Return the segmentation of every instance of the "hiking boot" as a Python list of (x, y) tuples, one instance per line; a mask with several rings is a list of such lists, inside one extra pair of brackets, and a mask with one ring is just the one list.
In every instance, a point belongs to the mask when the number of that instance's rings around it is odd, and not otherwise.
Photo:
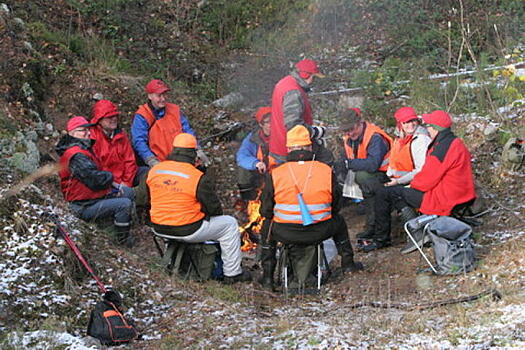
[(365, 230), (357, 234), (356, 237), (358, 241), (364, 240), (368, 240), (373, 238), (374, 234), (374, 230), (371, 228), (367, 227)]
[(379, 250), (377, 249), (385, 248), (391, 246), (391, 242), (387, 241), (367, 240), (369, 241), (363, 241), (367, 244), (363, 244), (358, 247), (358, 248), (365, 253), (368, 253), (374, 250)]
[[(418, 229), (420, 230), (415, 231), (412, 235), (414, 239), (418, 244), (421, 247), (430, 242), (430, 236), (428, 235), (424, 235), (422, 229)], [(401, 250), (401, 254), (408, 254), (416, 250), (417, 250), (416, 244), (415, 246), (412, 241), (409, 237), (408, 240), (407, 244)]]
[(250, 272), (248, 271), (244, 271), (240, 273), (240, 274), (232, 276), (224, 276), (223, 283), (228, 285), (233, 284), (240, 282), (250, 282), (252, 281), (252, 277)]
[(263, 262), (262, 266), (263, 268), (263, 275), (258, 279), (258, 283), (262, 286), (263, 289), (270, 291), (274, 291), (273, 276), (275, 268), (275, 264), (271, 262)]
[(129, 223), (116, 223), (116, 221), (114, 227), (116, 234), (116, 239), (118, 244), (121, 245), (125, 246), (129, 248), (133, 247), (134, 243), (134, 240), (131, 234), (130, 229), (131, 227)]

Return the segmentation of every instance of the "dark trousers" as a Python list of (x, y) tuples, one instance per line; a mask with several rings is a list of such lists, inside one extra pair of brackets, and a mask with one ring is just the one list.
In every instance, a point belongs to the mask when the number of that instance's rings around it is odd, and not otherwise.
[(261, 188), (263, 180), (263, 175), (256, 170), (249, 170), (239, 167), (238, 170), (238, 186), (240, 193), (241, 199), (246, 200), (253, 200), (257, 199), (257, 190)]
[(399, 185), (394, 186), (383, 187), (376, 192), (375, 197), (374, 209), (375, 213), (375, 235), (374, 239), (378, 241), (386, 241), (390, 240), (391, 222), (391, 212), (394, 208), (400, 210), (405, 207), (420, 208), (422, 201), (424, 192)]

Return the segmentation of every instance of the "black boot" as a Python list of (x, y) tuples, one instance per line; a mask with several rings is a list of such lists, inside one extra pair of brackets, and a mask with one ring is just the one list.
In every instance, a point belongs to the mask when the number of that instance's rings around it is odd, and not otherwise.
[(360, 262), (354, 262), (354, 256), (352, 246), (348, 239), (340, 242), (335, 241), (338, 253), (341, 257), (341, 269), (343, 273), (349, 272), (353, 272), (363, 270), (363, 264)]
[(276, 265), (275, 251), (275, 247), (270, 244), (263, 244), (261, 247), (262, 251), (261, 252), (261, 263), (263, 270), (263, 275), (258, 281), (264, 289), (272, 291), (274, 290), (273, 278)]
[(123, 245), (129, 248), (133, 247), (134, 243), (134, 240), (131, 234), (130, 230), (131, 226), (130, 223), (116, 223), (115, 221), (115, 227), (117, 243), (121, 245)]
[(416, 218), (417, 216), (413, 208), (406, 206), (408, 207), (403, 207), (399, 212), (403, 224), (412, 219)]

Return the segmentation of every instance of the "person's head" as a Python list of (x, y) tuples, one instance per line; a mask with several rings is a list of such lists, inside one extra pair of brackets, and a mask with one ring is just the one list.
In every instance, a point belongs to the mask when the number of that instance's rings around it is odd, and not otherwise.
[(296, 125), (291, 129), (287, 132), (286, 137), (287, 137), (286, 141), (286, 145), (288, 152), (299, 150), (303, 150), (312, 151), (312, 144), (309, 132), (305, 126), (301, 125)]
[(260, 128), (265, 136), (269, 136), (270, 134), (270, 125), (271, 111), (271, 107), (261, 107), (256, 111), (255, 116), (255, 118)]
[(89, 123), (83, 116), (74, 116), (68, 120), (66, 128), (67, 133), (72, 137), (80, 139), (90, 139), (90, 129), (94, 124)]
[(106, 133), (110, 133), (117, 129), (118, 125), (118, 117), (120, 113), (115, 105), (111, 101), (107, 100), (98, 100), (94, 105), (92, 111), (92, 115), (91, 124), (99, 124)]
[(422, 117), (423, 122), (432, 139), (436, 137), (438, 133), (447, 129), (451, 127), (452, 123), (452, 119), (448, 113), (442, 110), (437, 110), (427, 114), (423, 114)]
[(396, 120), (396, 127), (405, 135), (412, 135), (415, 131), (420, 123), (420, 121), (413, 107), (401, 107), (394, 113), (394, 117)]
[(155, 109), (163, 108), (166, 106), (167, 98), (166, 94), (171, 90), (162, 80), (157, 79), (153, 79), (146, 85), (145, 90), (148, 95), (148, 98)]
[(195, 164), (197, 157), (197, 142), (196, 138), (192, 135), (188, 133), (181, 133), (176, 135), (173, 141), (173, 149), (171, 154), (169, 158), (175, 160), (185, 159)]
[(361, 111), (356, 108), (349, 108), (342, 111), (340, 117), (341, 121), (340, 124), (340, 128), (345, 136), (349, 137), (352, 140), (356, 140), (362, 135), (364, 128), (364, 122), (361, 116)]
[(303, 59), (295, 64), (295, 68), (301, 78), (309, 85), (314, 81), (314, 77), (323, 78), (326, 76), (320, 72), (317, 62), (313, 60), (307, 59)]

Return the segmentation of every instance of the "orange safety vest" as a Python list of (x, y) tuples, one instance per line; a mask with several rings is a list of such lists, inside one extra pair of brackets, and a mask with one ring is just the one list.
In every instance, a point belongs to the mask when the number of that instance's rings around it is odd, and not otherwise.
[(414, 163), (411, 151), (411, 144), (414, 139), (411, 134), (408, 141), (403, 141), (398, 138), (394, 140), (390, 153), (389, 166), (393, 178), (399, 178), (410, 172), (414, 169)]
[[(392, 146), (392, 140), (390, 136), (384, 131), (380, 128), (374, 124), (365, 121), (365, 130), (361, 144), (358, 146), (357, 155), (356, 159), (367, 159), (367, 150), (369, 143), (371, 139), (374, 134), (379, 134), (388, 142), (389, 150), (385, 155), (382, 162), (380, 168), (377, 170), (385, 172), (387, 170), (389, 163), (390, 150)], [(346, 155), (348, 159), (354, 159), (354, 152), (352, 147), (348, 145), (349, 136), (343, 136), (344, 144)]]
[(193, 165), (188, 163), (172, 161), (169, 160), (161, 162), (153, 167), (148, 173), (147, 184), (150, 192), (151, 204), (150, 216), (153, 223), (161, 225), (178, 226), (192, 224), (202, 219), (206, 216), (202, 211), (202, 206), (197, 197), (197, 187), (200, 179), (204, 174)]
[(271, 174), (274, 188), (274, 198), (275, 202), (274, 211), (274, 221), (280, 223), (290, 223), (303, 224), (297, 193), (301, 192), (304, 200), (315, 223), (327, 220), (331, 218), (332, 188), (332, 169), (327, 165), (317, 161), (296, 161), (285, 163), (273, 169)]
[(141, 105), (136, 113), (144, 117), (150, 128), (149, 131), (149, 146), (151, 150), (160, 161), (165, 160), (172, 150), (174, 137), (183, 131), (180, 119), (180, 110), (179, 106), (175, 104), (167, 103), (165, 109), (165, 115), (160, 119), (156, 119), (148, 104)]

